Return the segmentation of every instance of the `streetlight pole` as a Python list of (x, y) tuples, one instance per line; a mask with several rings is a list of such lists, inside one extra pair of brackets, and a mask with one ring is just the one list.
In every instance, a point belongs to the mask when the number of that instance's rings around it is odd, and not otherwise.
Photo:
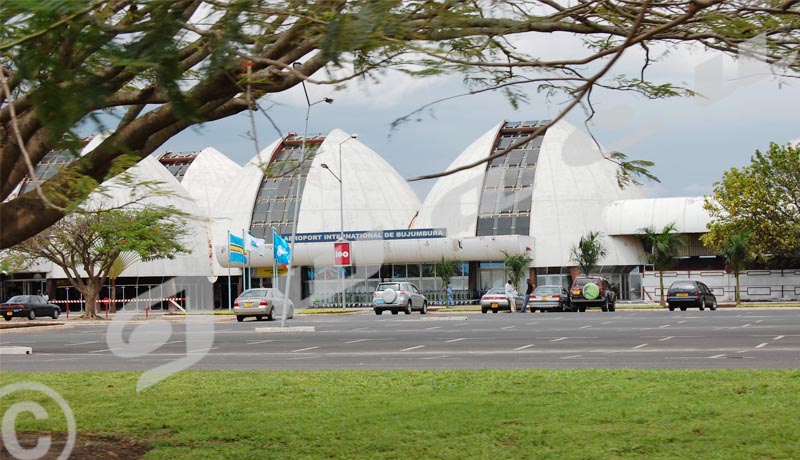
[[(287, 306), (291, 285), (293, 266), (293, 259), (295, 252), (295, 245), (297, 226), (297, 222), (299, 217), (300, 185), (300, 175), (302, 171), (301, 165), (306, 159), (306, 141), (308, 133), (308, 124), (311, 107), (319, 103), (324, 102), (329, 104), (333, 103), (333, 99), (326, 97), (313, 103), (310, 101), (303, 79), (301, 82), (307, 103), (304, 132), (301, 147), (301, 159), (296, 171), (296, 185), (294, 209), (294, 217), (292, 225), (292, 235), (290, 243), (290, 249), (285, 296)], [(281, 327), (286, 327), (286, 307), (285, 305), (281, 321)], [(301, 65), (299, 62), (295, 62), (291, 65), (295, 68)]]
[[(331, 170), (327, 164), (320, 164), (324, 169), (328, 170), (339, 183), (340, 199), (340, 231), (339, 242), (346, 242), (344, 231), (343, 216), (343, 180), (342, 145), (348, 141), (357, 138), (357, 134), (352, 134), (346, 139), (338, 144), (339, 164), (339, 174), (338, 176)], [(345, 306), (344, 277), (341, 270), (339, 270), (338, 275), (340, 283), (340, 291), (339, 295), (340, 299), (340, 306), (343, 310)]]

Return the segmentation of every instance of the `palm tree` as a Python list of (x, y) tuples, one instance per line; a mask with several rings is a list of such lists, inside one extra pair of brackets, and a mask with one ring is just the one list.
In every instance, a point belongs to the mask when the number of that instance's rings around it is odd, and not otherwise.
[(607, 253), (606, 248), (601, 239), (603, 234), (598, 231), (591, 231), (580, 238), (579, 243), (571, 248), (571, 261), (577, 264), (584, 275), (589, 276), (591, 272), (597, 265), (601, 259), (605, 257)]
[(752, 255), (750, 249), (750, 233), (742, 230), (731, 233), (721, 247), (721, 251), (734, 274), (736, 283), (735, 292), (735, 300), (737, 308), (740, 304), (740, 280), (739, 276), (741, 271), (745, 268), (745, 264), (751, 259)]
[(505, 257), (504, 264), (508, 269), (514, 288), (518, 290), (518, 283), (527, 270), (529, 270), (530, 264), (533, 260), (527, 253), (517, 254), (510, 254), (504, 251), (502, 251)]
[(660, 306), (665, 307), (663, 272), (673, 267), (675, 263), (675, 259), (679, 254), (681, 249), (685, 244), (683, 237), (676, 231), (674, 223), (670, 223), (659, 232), (652, 227), (639, 229), (639, 234), (644, 241), (645, 249), (645, 257), (648, 263), (653, 265), (655, 269), (659, 272), (660, 284)]
[[(449, 283), (452, 277), (456, 274), (457, 268), (457, 262), (453, 260), (447, 260), (442, 257), (441, 261), (434, 266), (434, 274), (442, 280), (442, 289), (446, 290)], [(444, 302), (449, 308), (449, 305), (447, 301)]]
[(116, 313), (116, 279), (130, 266), (140, 258), (136, 252), (124, 252), (119, 254), (112, 264), (108, 271), (108, 277), (111, 283), (111, 293), (110, 298), (111, 302), (110, 309), (110, 313)]

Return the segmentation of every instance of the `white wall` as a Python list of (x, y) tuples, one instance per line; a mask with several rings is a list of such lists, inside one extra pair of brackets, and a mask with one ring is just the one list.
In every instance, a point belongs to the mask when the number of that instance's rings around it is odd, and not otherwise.
[[(751, 270), (740, 273), (740, 280), (741, 300), (746, 301), (781, 301), (800, 300), (800, 269), (789, 269), (787, 270)], [(688, 279), (701, 281), (712, 289), (719, 302), (735, 302), (735, 276), (720, 270), (708, 270), (706, 271), (670, 271), (664, 272), (664, 281), (665, 291), (673, 281)], [(643, 277), (643, 287), (646, 292), (643, 300), (658, 302), (660, 297), (658, 272), (644, 272)]]

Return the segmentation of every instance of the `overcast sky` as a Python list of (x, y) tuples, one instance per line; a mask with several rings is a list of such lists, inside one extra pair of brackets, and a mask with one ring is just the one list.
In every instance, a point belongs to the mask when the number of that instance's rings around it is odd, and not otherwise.
[[(622, 151), (631, 159), (651, 160), (657, 163), (652, 170), (662, 182), (645, 184), (652, 197), (709, 195), (725, 170), (746, 165), (756, 149), (765, 150), (771, 141), (783, 144), (800, 138), (800, 79), (776, 80), (759, 61), (744, 61), (744, 65), (713, 52), (698, 50), (673, 50), (671, 55), (647, 74), (655, 81), (683, 83), (707, 97), (664, 100), (648, 100), (640, 96), (600, 90), (594, 96), (597, 112), (592, 130), (605, 149)], [(463, 93), (465, 89), (457, 76), (432, 79), (411, 79), (392, 73), (381, 84), (353, 84), (344, 91), (334, 91), (332, 87), (307, 85), (311, 102), (332, 96), (334, 104), (316, 104), (310, 109), (309, 134), (326, 133), (335, 128), (358, 134), (359, 140), (380, 154), (406, 178), (442, 171), (471, 143), (502, 120), (515, 121), (549, 119), (557, 114), (563, 100), (546, 100), (531, 88), (531, 102), (515, 110), (499, 92), (465, 97), (440, 103), (421, 115), (421, 120), (390, 130), (393, 121), (434, 100)], [(256, 154), (253, 141), (247, 137), (251, 124), (246, 114), (240, 115), (185, 131), (157, 150), (192, 151), (213, 147), (242, 165)], [(292, 131), (303, 134), (307, 103), (301, 86), (260, 101), (283, 134)], [(263, 115), (256, 114), (259, 147), (264, 148), (280, 136)], [(573, 45), (559, 41), (557, 46), (545, 47), (553, 53), (573, 54), (580, 51)], [(430, 180), (410, 183), (422, 200), (435, 181)], [(619, 70), (637, 73), (638, 58), (634, 51), (627, 62), (622, 61)], [(585, 114), (576, 108), (566, 119), (574, 124), (583, 125)], [(534, 41), (545, 41), (547, 37), (536, 37)]]

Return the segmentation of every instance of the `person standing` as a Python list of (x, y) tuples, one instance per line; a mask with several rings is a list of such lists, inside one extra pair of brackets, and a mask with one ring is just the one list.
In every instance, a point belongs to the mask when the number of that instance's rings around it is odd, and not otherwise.
[(505, 293), (509, 303), (510, 310), (512, 313), (516, 312), (515, 296), (515, 292), (514, 287), (510, 279), (509, 279), (505, 286)]
[(447, 290), (447, 295), (448, 307), (452, 306), (454, 305), (453, 296), (453, 290), (452, 283), (448, 281)]
[[(534, 290), (534, 287), (530, 279), (527, 279), (526, 282), (527, 282), (527, 286), (525, 296), (523, 300), (523, 304), (520, 312), (524, 314), (529, 303), (530, 297)], [(535, 312), (533, 308), (531, 308), (531, 313)]]

